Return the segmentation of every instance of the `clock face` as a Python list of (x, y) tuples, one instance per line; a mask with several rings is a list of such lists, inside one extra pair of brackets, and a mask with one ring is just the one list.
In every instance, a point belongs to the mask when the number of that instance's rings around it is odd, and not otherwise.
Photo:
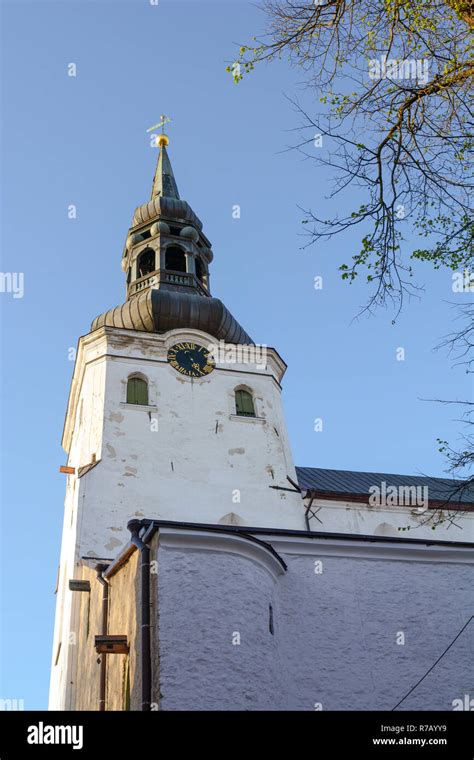
[(167, 356), (167, 360), (172, 367), (182, 374), (189, 377), (196, 378), (202, 377), (208, 375), (215, 367), (215, 362), (209, 351), (205, 348), (193, 342), (185, 342), (176, 344), (169, 348)]

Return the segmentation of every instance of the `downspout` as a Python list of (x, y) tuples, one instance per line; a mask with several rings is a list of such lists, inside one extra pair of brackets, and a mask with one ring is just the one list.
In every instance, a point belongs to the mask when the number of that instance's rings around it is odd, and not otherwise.
[[(104, 564), (96, 565), (97, 579), (103, 586), (102, 605), (102, 635), (107, 635), (108, 631), (108, 616), (109, 594), (109, 584), (104, 578), (102, 574), (107, 568), (108, 566)], [(106, 711), (106, 682), (107, 668), (106, 653), (102, 653), (100, 661), (100, 674), (99, 697), (99, 711)]]
[(131, 533), (131, 541), (140, 551), (141, 599), (141, 711), (151, 711), (151, 690), (152, 686), (151, 669), (151, 646), (150, 623), (150, 548), (145, 542), (147, 538), (147, 534), (144, 535), (145, 541), (140, 538), (139, 533), (141, 526), (140, 521), (136, 520), (131, 520), (127, 526)]

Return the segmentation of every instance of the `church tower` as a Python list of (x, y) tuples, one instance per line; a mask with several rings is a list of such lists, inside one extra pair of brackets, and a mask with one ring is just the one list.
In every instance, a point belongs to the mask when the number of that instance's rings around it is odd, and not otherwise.
[(68, 455), (67, 480), (53, 650), (50, 698), (50, 709), (74, 709), (77, 663), (78, 609), (80, 595), (71, 591), (70, 581), (80, 578), (80, 563), (98, 564), (112, 560), (128, 542), (127, 521), (146, 517), (174, 522), (305, 530), (304, 510), (301, 498), (287, 480), (296, 481), (281, 400), (281, 380), (287, 367), (275, 349), (256, 345), (222, 302), (211, 294), (212, 246), (197, 215), (180, 196), (167, 151), (168, 137), (162, 133), (158, 140), (160, 149), (150, 200), (136, 208), (121, 259), (126, 279), (125, 302), (95, 318), (89, 333), (80, 338), (67, 409), (62, 444)]

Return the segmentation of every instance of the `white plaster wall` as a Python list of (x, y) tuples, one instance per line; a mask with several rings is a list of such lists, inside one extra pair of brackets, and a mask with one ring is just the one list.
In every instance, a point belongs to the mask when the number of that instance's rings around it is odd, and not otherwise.
[(415, 509), (405, 506), (372, 506), (322, 499), (313, 501), (313, 509), (317, 511), (317, 519), (311, 519), (310, 524), (312, 532), (338, 532), (352, 534), (448, 541), (474, 542), (474, 512), (449, 512), (434, 509), (427, 510), (421, 514), (417, 514)]
[[(81, 549), (79, 538), (84, 511), (83, 506), (86, 502), (86, 489), (87, 481), (77, 477), (78, 468), (91, 462), (92, 454), (100, 455), (103, 421), (103, 401), (105, 385), (105, 360), (96, 360), (98, 355), (95, 347), (91, 349), (86, 347), (83, 351), (84, 372), (81, 384), (77, 386), (78, 400), (73, 409), (74, 433), (68, 459), (68, 465), (76, 469), (76, 475), (67, 475), (62, 538), (59, 567), (59, 579), (56, 604), (49, 697), (49, 709), (73, 709), (72, 692), (70, 688), (75, 672), (77, 648), (76, 641), (79, 607), (79, 597), (68, 589), (68, 580), (81, 577), (80, 561)], [(77, 390), (73, 381), (72, 393)]]
[[(151, 517), (183, 521), (216, 523), (231, 512), (241, 523), (265, 526), (279, 525), (297, 529), (303, 527), (303, 510), (299, 494), (270, 490), (270, 484), (287, 485), (286, 476), (296, 478), (284, 422), (278, 380), (284, 372), (280, 359), (272, 359), (269, 368), (257, 370), (241, 364), (216, 370), (207, 378), (192, 381), (173, 370), (166, 361), (168, 346), (189, 338), (207, 347), (213, 338), (197, 331), (172, 331), (165, 336), (106, 328), (81, 338), (70, 394), (63, 443), (69, 455), (67, 464), (76, 469), (76, 475), (67, 475), (67, 481), (50, 689), (50, 709), (69, 709), (74, 703), (74, 678), (77, 657), (74, 636), (78, 618), (78, 597), (68, 589), (68, 579), (78, 577), (81, 557), (113, 558), (130, 539), (126, 524), (133, 517)], [(137, 371), (149, 379), (149, 407), (138, 407), (126, 404), (127, 377)], [(254, 390), (258, 420), (234, 417), (234, 387), (245, 384)], [(98, 464), (79, 479), (77, 470), (91, 463), (95, 454)], [(151, 421), (158, 420), (158, 429), (153, 432)], [(55, 665), (59, 642), (62, 650)]]
[(77, 523), (79, 487), (77, 479), (72, 476), (67, 476), (68, 481), (66, 492), (62, 540), (59, 567), (59, 577), (57, 593), (50, 684), (49, 703), (49, 709), (70, 709), (68, 696), (70, 676), (75, 647), (74, 635), (75, 605), (77, 600), (69, 589), (68, 580), (77, 577), (78, 563), (75, 542)]
[[(280, 709), (283, 686), (282, 665), (276, 639), (269, 632), (269, 604), (276, 605), (274, 589), (275, 580), (267, 570), (246, 558), (215, 552), (210, 557), (207, 553), (165, 550), (160, 551), (158, 566), (158, 596), (161, 633), (159, 645), (161, 710), (233, 710), (237, 704), (240, 710)], [(178, 575), (180, 579), (179, 590), (176, 586)], [(209, 560), (213, 566), (210, 573)]]
[[(472, 566), (403, 561), (384, 559), (330, 557), (323, 560), (323, 574), (314, 574), (314, 558), (319, 559), (316, 551), (313, 557), (288, 557), (289, 571), (281, 581), (282, 613), (278, 624), (283, 658), (286, 663), (289, 702), (294, 710), (311, 710), (319, 702), (325, 710), (391, 710), (434, 663), (472, 614), (474, 572)], [(448, 654), (399, 709), (424, 710), (451, 710), (453, 699), (474, 692), (474, 627), (471, 626)], [(405, 645), (397, 644), (397, 636), (404, 633)]]
[[(299, 494), (271, 489), (271, 485), (288, 486), (287, 476), (296, 477), (289, 447), (275, 368), (248, 371), (245, 365), (218, 366), (207, 378), (192, 380), (179, 374), (166, 361), (167, 347), (181, 340), (192, 339), (207, 347), (211, 337), (195, 331), (173, 331), (165, 336), (147, 335), (144, 339), (124, 330), (108, 334), (102, 444), (99, 464), (81, 479), (81, 489), (87, 482), (87, 498), (82, 501), (82, 522), (79, 540), (81, 555), (114, 557), (128, 538), (126, 522), (134, 516), (216, 524), (229, 513), (234, 513), (242, 524), (303, 529), (304, 511)], [(126, 404), (127, 377), (136, 372), (145, 375), (149, 382), (149, 407)], [(255, 396), (258, 419), (235, 417), (234, 389), (242, 384), (251, 388)], [(86, 404), (84, 414), (96, 415)]]
[[(158, 595), (161, 709), (219, 710), (223, 709), (364, 710), (391, 710), (433, 664), (473, 613), (473, 565), (466, 564), (465, 553), (423, 548), (415, 551), (395, 545), (341, 545), (335, 548), (326, 542), (308, 539), (284, 552), (281, 538), (277, 544), (289, 571), (273, 579), (250, 559), (220, 550), (196, 550), (191, 544), (186, 550), (167, 545), (164, 538), (158, 551)], [(467, 694), (474, 695), (474, 625), (470, 626), (427, 678), (398, 709), (427, 710), (451, 710), (453, 701)], [(274, 607), (275, 633), (272, 637), (268, 628), (268, 604)], [(240, 631), (241, 645), (231, 645), (231, 632)], [(315, 574), (315, 561), (322, 561), (322, 573)], [(405, 645), (396, 644), (399, 633), (405, 635)]]

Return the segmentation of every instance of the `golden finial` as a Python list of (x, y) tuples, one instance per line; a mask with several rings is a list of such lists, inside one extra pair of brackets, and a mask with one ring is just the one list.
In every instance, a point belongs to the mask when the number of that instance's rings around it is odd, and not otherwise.
[(158, 137), (157, 142), (160, 147), (169, 145), (169, 140), (168, 136), (164, 132), (164, 125), (167, 123), (173, 121), (168, 117), (166, 115), (162, 114), (160, 118), (161, 119), (159, 123), (151, 127), (146, 130), (147, 132), (151, 132), (161, 127), (161, 133)]

